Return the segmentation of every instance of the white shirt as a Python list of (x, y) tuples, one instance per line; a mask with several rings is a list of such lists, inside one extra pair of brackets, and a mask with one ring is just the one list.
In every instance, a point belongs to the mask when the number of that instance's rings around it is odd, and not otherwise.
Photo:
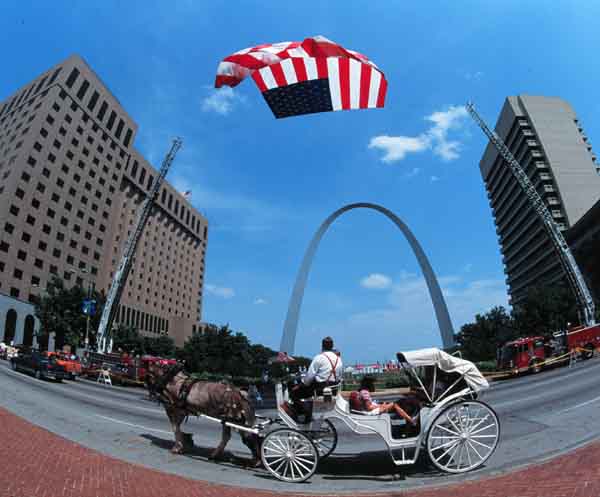
[[(320, 382), (337, 382), (342, 380), (343, 370), (342, 359), (335, 353), (330, 351), (326, 351), (315, 356), (310, 365), (307, 372), (302, 381), (306, 385), (310, 385), (313, 381)], [(335, 369), (335, 374), (334, 375), (332, 365)]]

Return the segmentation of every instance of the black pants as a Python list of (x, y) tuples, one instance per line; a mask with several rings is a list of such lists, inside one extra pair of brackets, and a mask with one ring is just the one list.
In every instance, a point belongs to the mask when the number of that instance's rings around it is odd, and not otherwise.
[[(289, 396), (297, 410), (302, 410), (302, 400), (305, 399), (311, 400), (314, 393), (318, 395), (322, 395), (323, 389), (328, 386), (338, 385), (337, 383), (327, 382), (313, 382), (308, 385), (301, 383), (294, 385), (289, 385)], [(337, 393), (336, 391), (332, 391), (333, 395)]]

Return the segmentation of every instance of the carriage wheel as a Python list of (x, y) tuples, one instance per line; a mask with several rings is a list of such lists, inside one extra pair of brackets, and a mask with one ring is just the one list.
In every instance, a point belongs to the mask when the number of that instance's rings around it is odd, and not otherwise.
[(491, 407), (480, 401), (464, 401), (449, 406), (438, 415), (433, 422), (427, 436), (427, 450), (431, 460), (436, 467), (443, 471), (453, 473), (463, 473), (474, 469), (480, 466), (492, 455), (496, 448), (499, 440), (500, 428), (498, 417)]
[(313, 475), (316, 470), (319, 458), (318, 450), (309, 437), (304, 433), (288, 428), (281, 428), (268, 433), (263, 440), (261, 447), (261, 459), (265, 468), (279, 480), (296, 483), (305, 481)]
[(336, 448), (338, 440), (337, 430), (330, 420), (327, 419), (322, 421), (320, 430), (315, 431), (311, 433), (311, 438), (318, 451), (320, 461), (321, 460), (329, 456)]

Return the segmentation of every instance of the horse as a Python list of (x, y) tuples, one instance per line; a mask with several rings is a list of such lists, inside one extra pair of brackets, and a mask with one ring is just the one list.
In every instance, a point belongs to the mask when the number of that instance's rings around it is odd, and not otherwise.
[[(255, 422), (255, 412), (246, 395), (238, 389), (228, 384), (200, 381), (194, 379), (184, 372), (181, 364), (162, 366), (158, 364), (151, 364), (148, 368), (145, 379), (145, 383), (151, 398), (157, 399), (164, 407), (171, 424), (175, 438), (175, 444), (170, 451), (175, 454), (183, 454), (190, 444), (190, 440), (181, 430), (181, 424), (190, 415), (206, 415), (248, 427), (252, 427)], [(250, 450), (254, 456), (253, 465), (260, 465), (259, 447), (260, 439), (256, 434), (239, 430), (243, 442)], [(231, 437), (231, 428), (223, 423), (221, 442), (213, 451), (209, 457), (215, 460), (222, 459), (226, 445)]]

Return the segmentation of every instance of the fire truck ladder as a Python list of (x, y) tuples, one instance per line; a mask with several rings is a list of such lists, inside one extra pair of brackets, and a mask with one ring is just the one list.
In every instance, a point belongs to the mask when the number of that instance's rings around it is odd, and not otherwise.
[(143, 204), (134, 230), (129, 237), (125, 246), (124, 253), (113, 279), (102, 314), (97, 335), (97, 349), (99, 353), (110, 352), (112, 340), (109, 342), (111, 328), (128, 275), (131, 268), (135, 251), (153, 207), (164, 179), (178, 151), (182, 145), (182, 141), (179, 137), (173, 140), (172, 146), (162, 163), (159, 174)]
[(587, 326), (595, 324), (595, 305), (593, 299), (571, 251), (566, 241), (547, 208), (528, 176), (500, 137), (486, 125), (475, 109), (473, 103), (469, 102), (466, 106), (467, 111), (489, 139), (506, 162), (537, 213), (540, 217), (559, 257), (577, 301), (582, 322)]

